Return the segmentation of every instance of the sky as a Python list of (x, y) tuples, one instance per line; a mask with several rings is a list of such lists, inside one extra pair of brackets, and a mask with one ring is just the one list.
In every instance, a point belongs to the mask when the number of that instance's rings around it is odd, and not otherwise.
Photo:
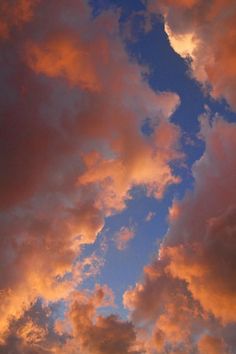
[(236, 354), (236, 59), (236, 5), (234, 0), (49, 0), (3, 0), (0, 4), (0, 284), (0, 354)]

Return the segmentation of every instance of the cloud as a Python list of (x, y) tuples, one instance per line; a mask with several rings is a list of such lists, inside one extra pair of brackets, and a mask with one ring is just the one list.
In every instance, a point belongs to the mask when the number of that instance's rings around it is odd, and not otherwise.
[(156, 213), (151, 211), (149, 212), (148, 213), (146, 217), (145, 220), (147, 222), (151, 221), (154, 217), (155, 217)]
[(206, 353), (213, 354), (221, 354), (228, 353), (224, 341), (219, 338), (216, 338), (208, 335), (204, 335), (200, 340), (198, 345), (200, 354)]
[(230, 322), (236, 320), (233, 314), (235, 291), (232, 279), (234, 278), (235, 246), (234, 242), (235, 226), (235, 210), (236, 196), (234, 192), (235, 166), (234, 156), (228, 152), (234, 150), (236, 129), (235, 124), (228, 123), (219, 118), (210, 127), (206, 121), (203, 122), (202, 133), (206, 143), (206, 151), (202, 157), (195, 165), (193, 172), (196, 182), (194, 195), (188, 194), (182, 203), (178, 203), (178, 217), (173, 221), (173, 225), (168, 234), (164, 243), (164, 249), (170, 260), (169, 270), (174, 275), (186, 280), (193, 295), (202, 305), (206, 309), (225, 322)]
[(13, 319), (10, 325), (10, 328), (8, 333), (4, 339), (4, 343), (0, 343), (0, 353), (17, 353), (15, 354), (29, 353), (46, 354), (55, 352), (54, 349), (59, 343), (63, 343), (66, 339), (66, 335), (58, 335), (54, 330), (54, 316), (53, 312), (58, 308), (58, 304), (48, 305), (44, 304), (39, 300), (29, 306), (31, 307), (17, 320)]
[(96, 74), (93, 63), (91, 61), (91, 49), (84, 46), (77, 37), (73, 42), (73, 34), (68, 33), (56, 36), (48, 40), (48, 42), (38, 45), (34, 43), (28, 44), (27, 51), (27, 61), (29, 66), (37, 73), (42, 73), (50, 77), (63, 77), (69, 81), (73, 85), (80, 85), (83, 89), (95, 90), (99, 90), (99, 79)]
[[(113, 142), (116, 155), (111, 157), (105, 158), (96, 152), (92, 152), (84, 157), (84, 161), (86, 168), (86, 172), (79, 177), (78, 182), (82, 185), (88, 186), (93, 184), (97, 186), (100, 192), (95, 205), (106, 210), (108, 214), (115, 210), (122, 210), (125, 206), (125, 201), (130, 198), (129, 193), (131, 188), (139, 185), (145, 187), (148, 195), (158, 198), (162, 198), (167, 185), (174, 184), (181, 182), (179, 178), (173, 175), (169, 163), (172, 160), (180, 159), (183, 155), (178, 151), (177, 144), (179, 137), (179, 133), (178, 129), (165, 120), (160, 122), (158, 127), (148, 142), (141, 137), (140, 132), (138, 135), (128, 127), (122, 130), (122, 135)], [(164, 140), (167, 142), (163, 145)]]
[(114, 239), (117, 249), (121, 251), (125, 249), (127, 246), (130, 240), (134, 238), (135, 234), (134, 229), (127, 227), (123, 227), (115, 234)]
[(190, 61), (191, 75), (202, 83), (205, 88), (211, 86), (210, 93), (216, 99), (225, 98), (233, 109), (236, 110), (235, 83), (236, 72), (234, 63), (236, 54), (235, 45), (236, 34), (235, 29), (236, 11), (234, 0), (216, 0), (209, 2), (201, 0), (185, 1), (163, 1), (149, 0), (150, 10), (156, 12), (163, 14), (165, 21), (165, 27), (171, 44), (174, 50), (183, 57), (190, 56)]
[(196, 335), (202, 330), (204, 322), (202, 310), (198, 303), (193, 300), (184, 281), (174, 278), (165, 271), (165, 265), (161, 260), (157, 260), (144, 269), (143, 281), (136, 284), (134, 288), (125, 292), (124, 297), (124, 304), (131, 312), (131, 318), (138, 328), (143, 329), (139, 333), (139, 340), (144, 342), (144, 353), (161, 353), (171, 349), (174, 352), (182, 350), (188, 353), (194, 346), (191, 340), (192, 332)]
[[(131, 313), (131, 321), (124, 321), (116, 315), (104, 315), (101, 308), (114, 305), (113, 294), (107, 286), (97, 286), (94, 291), (77, 291), (83, 279), (98, 273), (102, 262), (97, 255), (81, 259), (81, 246), (95, 242), (105, 223), (105, 218), (124, 209), (133, 187), (142, 186), (149, 197), (162, 198), (168, 185), (179, 183), (180, 178), (174, 175), (171, 164), (184, 156), (179, 150), (180, 130), (169, 118), (181, 101), (176, 94), (153, 92), (143, 77), (148, 68), (141, 67), (128, 56), (119, 34), (119, 17), (117, 13), (106, 12), (95, 18), (91, 17), (91, 10), (85, 1), (71, 0), (69, 8), (66, 0), (52, 2), (17, 1), (14, 8), (5, 1), (1, 7), (5, 16), (0, 19), (1, 51), (5, 52), (1, 59), (1, 111), (0, 156), (1, 220), (0, 267), (3, 271), (0, 280), (1, 343), (0, 352), (28, 353), (137, 354), (141, 352), (199, 353), (206, 351), (233, 353), (235, 321), (235, 216), (236, 212), (235, 169), (236, 127), (220, 118), (214, 119), (212, 125), (206, 120), (202, 122), (201, 134), (206, 144), (206, 151), (192, 169), (196, 183), (194, 191), (187, 193), (182, 202), (175, 201), (170, 211), (170, 228), (153, 263), (145, 268), (143, 279), (124, 294), (124, 303)], [(233, 21), (235, 12), (222, 13), (226, 2), (216, 1), (208, 5), (197, 0), (176, 2), (169, 0), (162, 7), (170, 40), (180, 55), (192, 55), (192, 73), (202, 84), (212, 84), (212, 95), (217, 98), (224, 96), (234, 108), (234, 52), (228, 49), (234, 41)], [(46, 315), (43, 307), (39, 311), (44, 320), (38, 320), (33, 307), (38, 296), (48, 306), (62, 299), (68, 307), (65, 318), (54, 322), (50, 314)], [(141, 127), (147, 116), (153, 124), (153, 132), (149, 137), (142, 133)], [(121, 249), (133, 235), (131, 230), (124, 229), (118, 238)]]
[(206, 149), (202, 157), (193, 165), (193, 175), (195, 179), (195, 186), (193, 192), (187, 192), (183, 200), (174, 202), (170, 215), (170, 227), (152, 264), (145, 268), (143, 280), (138, 283), (124, 294), (124, 305), (130, 309), (133, 320), (147, 330), (151, 325), (152, 335), (147, 331), (147, 350), (154, 348), (159, 352), (172, 348), (173, 352), (178, 351), (208, 353), (233, 353), (234, 343), (231, 333), (230, 326), (235, 327), (235, 300), (236, 294), (235, 281), (235, 222), (236, 218), (235, 211), (236, 202), (235, 185), (235, 156), (231, 152), (235, 150), (236, 125), (225, 121), (221, 118), (215, 118), (210, 125), (208, 118), (202, 117), (201, 137), (205, 140)]
[(0, 353), (12, 352), (17, 353), (35, 353), (39, 354), (48, 353), (65, 353), (72, 354), (76, 353), (103, 354), (137, 354), (141, 353), (132, 349), (135, 344), (136, 339), (136, 335), (134, 327), (131, 322), (121, 320), (117, 315), (110, 315), (106, 316), (99, 314), (100, 309), (110, 306), (114, 307), (114, 296), (111, 290), (105, 284), (104, 286), (96, 285), (94, 289), (90, 291), (86, 290), (73, 292), (70, 296), (70, 303), (64, 318), (55, 320), (55, 313), (60, 310), (60, 304), (53, 304), (47, 305), (39, 301), (35, 303), (18, 319), (11, 322), (10, 329), (3, 342), (0, 346)]
[(0, 7), (0, 40), (5, 40), (9, 38), (13, 29), (20, 30), (23, 25), (31, 20), (34, 12), (34, 8), (38, 1), (36, 0), (17, 0), (13, 3), (6, 1), (2, 1)]
[(74, 293), (71, 305), (69, 309), (67, 319), (72, 326), (72, 336), (62, 348), (62, 353), (70, 353), (74, 351), (85, 354), (137, 354), (141, 353), (134, 349), (136, 338), (135, 330), (131, 322), (121, 320), (117, 315), (102, 316), (97, 313), (99, 308), (105, 306), (112, 305), (113, 301), (112, 294), (109, 288), (97, 286), (94, 292), (89, 295), (80, 292)]
[(31, 343), (36, 344), (41, 341), (45, 337), (47, 333), (45, 329), (37, 325), (31, 320), (30, 320), (23, 326), (18, 330), (17, 334), (27, 343)]
[[(125, 208), (131, 189), (135, 186), (145, 187), (147, 194), (161, 198), (169, 184), (178, 183), (180, 179), (172, 172), (171, 163), (182, 157), (178, 145), (180, 130), (169, 119), (181, 100), (175, 93), (159, 93), (151, 90), (143, 75), (147, 69), (139, 66), (127, 54), (119, 34), (118, 13), (106, 12), (93, 19), (87, 2), (74, 0), (69, 2), (46, 1), (17, 1), (13, 7), (6, 0), (1, 3), (4, 15), (0, 20), (4, 30), (0, 47), (5, 54), (1, 59), (1, 88), (0, 93), (1, 118), (0, 141), (1, 235), (0, 254), (2, 274), (0, 282), (1, 334), (5, 338), (12, 319), (20, 319), (37, 297), (50, 301), (65, 300), (82, 279), (83, 267), (77, 264), (81, 250), (81, 245), (93, 243), (104, 225), (105, 217)], [(150, 117), (155, 124), (153, 135), (148, 137), (140, 132), (145, 117)], [(120, 326), (116, 319), (111, 318), (111, 324)]]

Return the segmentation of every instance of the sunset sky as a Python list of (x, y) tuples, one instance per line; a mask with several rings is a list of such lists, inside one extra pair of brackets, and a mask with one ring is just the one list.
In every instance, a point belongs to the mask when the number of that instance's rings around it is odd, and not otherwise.
[(0, 287), (0, 354), (236, 354), (236, 4), (234, 0), (1, 0), (0, 5)]

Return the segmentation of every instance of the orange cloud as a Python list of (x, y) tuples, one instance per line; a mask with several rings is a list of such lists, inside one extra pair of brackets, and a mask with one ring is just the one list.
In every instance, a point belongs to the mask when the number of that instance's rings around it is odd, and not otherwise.
[[(195, 179), (195, 187), (193, 192), (188, 192), (181, 202), (175, 201), (170, 213), (170, 226), (161, 246), (155, 261), (144, 269), (144, 279), (124, 294), (124, 305), (130, 309), (132, 318), (143, 330), (146, 335), (142, 335), (146, 344), (147, 352), (154, 350), (165, 352), (169, 347), (173, 352), (220, 353), (233, 353), (234, 343), (230, 328), (235, 328), (236, 316), (235, 301), (236, 293), (234, 284), (236, 266), (235, 261), (235, 222), (236, 218), (235, 209), (236, 204), (235, 183), (235, 155), (228, 152), (235, 150), (236, 125), (225, 121), (221, 118), (216, 118), (211, 126), (205, 116), (202, 121), (201, 135), (206, 144), (206, 150), (201, 158), (193, 167), (193, 172)], [(153, 328), (151, 333), (146, 328)], [(201, 336), (199, 343), (195, 340)]]
[[(234, 192), (234, 169), (235, 164), (234, 157), (227, 152), (234, 150), (236, 131), (235, 125), (224, 122), (222, 119), (217, 119), (212, 128), (203, 124), (202, 133), (206, 141), (206, 152), (194, 168), (194, 173), (196, 181), (195, 194), (187, 196), (183, 202), (179, 203), (179, 216), (173, 222), (173, 226), (168, 234), (164, 244), (166, 256), (170, 259), (169, 270), (173, 275), (186, 280), (193, 295), (202, 305), (206, 309), (225, 322), (235, 321), (234, 300), (236, 295), (232, 280), (235, 276), (234, 272), (235, 266), (235, 259), (233, 255), (235, 251), (234, 237), (235, 229), (235, 206), (236, 196)], [(184, 227), (184, 234), (180, 229)], [(227, 178), (227, 187), (224, 185)]]
[[(182, 157), (181, 153), (178, 150), (178, 145), (179, 133), (178, 129), (167, 121), (163, 121), (156, 129), (155, 133), (148, 143), (139, 133), (124, 132), (114, 143), (114, 157), (105, 158), (99, 154), (90, 153), (84, 156), (84, 160), (86, 168), (85, 173), (80, 176), (78, 180), (78, 184), (87, 185), (96, 184), (101, 192), (95, 204), (100, 208), (104, 208), (109, 212), (111, 210), (120, 210), (124, 208), (125, 204), (125, 200), (129, 198), (129, 192), (132, 187), (140, 185), (146, 187), (148, 195), (152, 195), (158, 198), (162, 197), (167, 186), (171, 184), (179, 183), (180, 179), (172, 174), (169, 162)], [(128, 138), (129, 144), (126, 146), (126, 138)], [(165, 139), (165, 145), (161, 144)]]
[(57, 303), (51, 304), (45, 304), (40, 299), (30, 306), (20, 318), (16, 319), (12, 319), (8, 333), (4, 339), (4, 343), (0, 343), (0, 354), (9, 353), (22, 353), (27, 354), (34, 353), (41, 354), (58, 353), (59, 347), (57, 346), (65, 342), (69, 338), (67, 334), (58, 335), (54, 330), (54, 310), (59, 309), (59, 305)]
[(156, 260), (153, 264), (145, 268), (144, 273), (144, 279), (142, 283), (138, 283), (134, 288), (127, 291), (124, 295), (124, 304), (131, 312), (131, 317), (138, 328), (142, 327), (142, 332), (138, 334), (144, 343), (145, 353), (162, 352), (169, 350), (176, 352), (181, 349), (187, 353), (193, 348), (192, 333), (196, 334), (202, 330), (204, 322), (202, 308), (191, 297), (191, 295), (186, 286), (185, 282), (174, 278), (165, 271), (165, 265), (160, 260)]
[(24, 341), (28, 343), (36, 344), (44, 339), (47, 333), (45, 329), (41, 327), (34, 323), (33, 322), (32, 320), (31, 320), (26, 323), (20, 328), (18, 329), (17, 334)]
[(208, 335), (204, 335), (200, 340), (198, 344), (199, 352), (201, 354), (207, 353), (210, 354), (225, 354), (229, 353), (227, 349), (223, 340), (219, 338), (210, 336)]
[[(6, 337), (12, 321), (21, 318), (38, 296), (47, 301), (56, 301), (68, 298), (73, 290), (88, 275), (84, 270), (84, 263), (77, 265), (81, 245), (94, 242), (103, 227), (105, 217), (126, 207), (125, 202), (130, 196), (129, 191), (135, 186), (144, 186), (149, 194), (160, 198), (169, 184), (179, 182), (179, 178), (174, 175), (170, 166), (171, 162), (182, 157), (178, 145), (180, 130), (168, 119), (180, 102), (177, 94), (153, 92), (143, 78), (144, 69), (130, 59), (119, 36), (117, 14), (108, 12), (92, 19), (89, 5), (85, 1), (72, 0), (69, 7), (67, 0), (57, 0), (37, 2), (37, 10), (33, 11), (36, 2), (17, 1), (14, 8), (5, 2), (1, 3), (8, 19), (7, 30), (1, 45), (1, 51), (6, 51), (7, 55), (3, 56), (1, 66), (2, 78), (0, 94), (1, 112), (0, 147), (1, 229), (0, 266), (3, 271), (0, 280), (0, 304), (2, 341)], [(151, 118), (155, 129), (151, 137), (141, 135), (141, 127), (146, 116)], [(120, 322), (112, 317), (111, 326), (115, 322), (119, 330)], [(92, 151), (96, 152), (95, 157), (90, 156)]]
[(33, 43), (27, 46), (27, 61), (29, 66), (37, 73), (42, 73), (50, 77), (62, 77), (68, 80), (73, 85), (80, 85), (83, 89), (99, 90), (99, 80), (94, 69), (94, 65), (91, 61), (92, 51), (89, 47), (84, 46), (80, 43), (79, 38), (73, 41), (72, 36), (69, 32), (68, 35), (58, 35), (42, 45)]
[(26, 23), (31, 21), (34, 13), (34, 8), (37, 4), (38, 0), (17, 0), (13, 3), (6, 0), (2, 0), (0, 6), (0, 39), (5, 40), (9, 38), (11, 32), (14, 28), (18, 30)]
[[(94, 292), (90, 294), (76, 293), (73, 296), (72, 302), (69, 310), (67, 320), (72, 326), (72, 331), (71, 338), (66, 343), (63, 348), (58, 347), (58, 353), (70, 353), (77, 351), (87, 354), (142, 354), (134, 349), (136, 338), (135, 330), (131, 322), (122, 321), (117, 315), (110, 315), (106, 317), (98, 314), (97, 312), (100, 307), (111, 305), (113, 304), (112, 292), (108, 289), (110, 288), (97, 286)], [(63, 323), (61, 323), (59, 330), (63, 329)]]
[(164, 15), (166, 30), (171, 44), (175, 51), (183, 57), (191, 56), (191, 75), (202, 83), (207, 89), (210, 84), (210, 93), (216, 99), (225, 98), (234, 110), (236, 109), (236, 98), (235, 94), (236, 90), (235, 83), (236, 73), (235, 64), (236, 53), (235, 46), (236, 36), (235, 25), (236, 17), (235, 2), (232, 0), (216, 0), (208, 2), (202, 0), (182, 1), (163, 1), (149, 0), (150, 11), (160, 12)]

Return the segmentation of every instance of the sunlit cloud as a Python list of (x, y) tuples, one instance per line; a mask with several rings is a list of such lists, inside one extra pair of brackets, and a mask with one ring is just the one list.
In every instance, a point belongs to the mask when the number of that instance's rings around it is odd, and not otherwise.
[[(143, 76), (147, 69), (141, 66), (128, 56), (119, 33), (119, 12), (108, 11), (94, 18), (87, 3), (83, 1), (59, 2), (19, 1), (13, 6), (5, 0), (1, 6), (5, 15), (1, 19), (1, 26), (5, 28), (0, 48), (8, 54), (2, 58), (1, 67), (3, 78), (1, 96), (1, 172), (0, 180), (2, 193), (0, 205), (2, 213), (1, 266), (4, 270), (1, 279), (1, 333), (7, 333), (12, 318), (20, 318), (35, 299), (40, 296), (47, 301), (65, 300), (84, 279), (98, 273), (104, 262), (97, 256), (78, 261), (82, 251), (81, 246), (94, 243), (103, 228), (106, 217), (124, 209), (133, 186), (145, 186), (147, 194), (161, 199), (167, 187), (171, 184), (179, 183), (180, 178), (174, 174), (170, 163), (183, 157), (179, 147), (180, 129), (170, 121), (170, 116), (181, 102), (178, 95), (169, 92), (159, 93), (152, 90)], [(142, 122), (148, 115), (156, 122), (153, 135), (148, 138), (141, 132)], [(167, 143), (162, 147), (163, 138)]]
[[(233, 284), (235, 276), (235, 246), (234, 242), (235, 226), (235, 206), (236, 198), (233, 187), (235, 183), (235, 163), (233, 155), (228, 156), (228, 151), (234, 151), (236, 127), (234, 123), (227, 123), (221, 118), (216, 119), (212, 127), (205, 116), (202, 120), (202, 128), (201, 132), (206, 144), (206, 150), (200, 160), (195, 163), (193, 170), (195, 181), (195, 187), (193, 192), (189, 192), (181, 202), (174, 202), (174, 206), (170, 210), (170, 228), (162, 243), (159, 255), (153, 263), (144, 269), (144, 281), (139, 283), (124, 294), (124, 305), (130, 309), (134, 321), (141, 324), (153, 324), (153, 338), (146, 339), (151, 346), (162, 352), (170, 345), (173, 351), (182, 349), (189, 353), (194, 348), (200, 352), (225, 353), (231, 352), (233, 341), (227, 334), (227, 326), (235, 322), (235, 288)], [(201, 337), (199, 343), (195, 342), (197, 337)], [(204, 336), (205, 331), (211, 334)]]
[[(236, 295), (235, 279), (236, 273), (236, 186), (236, 126), (234, 113), (229, 111), (227, 103), (235, 110), (235, 6), (233, 1), (167, 0), (132, 3), (122, 2), (120, 6), (99, 2), (79, 0), (44, 1), (40, 0), (3, 0), (0, 5), (0, 78), (0, 186), (1, 190), (0, 207), (0, 314), (0, 353), (29, 354), (233, 354), (235, 349)], [(163, 73), (154, 62), (156, 51), (168, 56)], [(160, 49), (156, 40), (156, 30), (160, 32)], [(196, 102), (190, 100), (192, 93), (197, 91)]]
[(150, 10), (158, 13), (162, 13), (164, 17), (166, 33), (168, 34), (171, 45), (176, 52), (183, 57), (190, 57), (190, 61), (191, 75), (202, 83), (205, 88), (209, 89), (212, 96), (216, 99), (225, 98), (234, 111), (236, 107), (235, 86), (235, 77), (236, 73), (234, 64), (236, 55), (235, 48), (235, 21), (236, 17), (235, 2), (231, 0), (226, 1), (222, 0), (216, 0), (209, 3), (201, 0), (185, 1), (163, 1), (149, 0)]

